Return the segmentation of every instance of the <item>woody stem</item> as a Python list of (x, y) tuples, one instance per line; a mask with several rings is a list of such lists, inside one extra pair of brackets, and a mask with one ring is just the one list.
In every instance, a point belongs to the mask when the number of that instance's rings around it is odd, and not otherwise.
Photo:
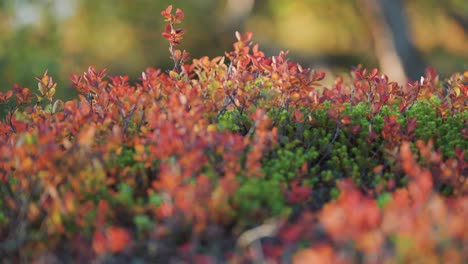
[[(170, 47), (170, 51), (172, 58), (174, 62), (174, 66), (173, 70), (178, 71), (179, 65), (178, 67), (178, 62), (175, 57), (174, 52), (174, 46), (171, 41), (169, 41)], [(171, 32), (173, 32), (174, 28), (173, 30), (173, 25), (172, 23), (170, 24), (171, 28)]]

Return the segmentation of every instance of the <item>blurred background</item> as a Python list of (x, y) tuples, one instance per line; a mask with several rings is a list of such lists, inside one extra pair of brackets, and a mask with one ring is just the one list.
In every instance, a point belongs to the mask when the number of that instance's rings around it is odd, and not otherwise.
[(168, 42), (160, 35), (164, 28), (164, 19), (160, 13), (170, 4), (182, 9), (186, 17), (181, 26), (186, 32), (180, 49), (187, 49), (195, 59), (205, 55), (214, 57), (232, 49), (236, 30), (241, 32), (252, 31), (254, 40), (267, 55), (275, 55), (281, 50), (290, 50), (289, 57), (305, 66), (316, 67), (339, 74), (347, 73), (353, 65), (363, 64), (367, 68), (378, 67), (395, 80), (418, 79), (428, 65), (434, 66), (443, 77), (457, 71), (468, 70), (468, 2), (464, 0), (249, 0), (180, 0), (168, 1), (146, 0), (0, 0), (0, 91), (10, 90), (15, 82), (36, 92), (37, 85), (34, 77), (41, 75), (47, 69), (52, 77), (59, 82), (57, 96), (67, 100), (75, 95), (69, 84), (69, 75), (73, 73), (80, 74), (92, 65), (99, 69), (106, 67), (110, 75), (128, 75), (135, 82), (143, 71), (148, 67), (167, 69), (172, 67), (168, 52)]

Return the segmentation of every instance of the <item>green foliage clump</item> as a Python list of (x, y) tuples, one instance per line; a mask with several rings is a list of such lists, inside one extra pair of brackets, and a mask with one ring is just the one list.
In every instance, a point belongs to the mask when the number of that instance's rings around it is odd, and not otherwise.
[(435, 100), (431, 103), (424, 101), (417, 101), (406, 113), (407, 117), (417, 117), (417, 125), (414, 132), (418, 138), (426, 142), (433, 139), (435, 149), (440, 149), (444, 159), (456, 156), (454, 150), (457, 146), (461, 149), (468, 149), (468, 140), (460, 136), (460, 132), (466, 127), (466, 120), (468, 120), (468, 112), (465, 111), (444, 117), (438, 115), (437, 110), (441, 105), (440, 100)]
[(289, 211), (282, 190), (283, 189), (280, 181), (274, 179), (254, 178), (256, 177), (248, 178), (240, 178), (240, 186), (239, 188), (232, 197), (232, 202), (235, 212), (236, 217), (247, 224), (253, 224), (255, 219), (264, 219), (277, 216), (286, 215)]
[(229, 110), (225, 111), (218, 116), (217, 124), (218, 130), (222, 131), (225, 130), (232, 132), (239, 132), (246, 131), (250, 126), (251, 121), (247, 114), (245, 112), (241, 113), (236, 109), (232, 109), (234, 110)]

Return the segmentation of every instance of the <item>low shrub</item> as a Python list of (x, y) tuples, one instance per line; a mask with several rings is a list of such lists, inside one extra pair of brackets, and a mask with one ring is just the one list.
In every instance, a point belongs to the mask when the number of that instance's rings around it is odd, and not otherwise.
[(0, 255), (11, 262), (50, 261), (54, 259), (66, 262), (179, 261), (207, 263), (267, 261), (352, 262), (385, 260), (399, 262), (418, 260), (457, 262), (467, 258), (468, 229), (463, 223), (468, 216), (466, 179), (468, 168), (465, 153), (468, 148), (468, 74), (456, 74), (442, 82), (431, 67), (420, 81), (397, 84), (376, 70), (355, 69), (348, 77), (338, 77), (330, 88), (320, 85), (325, 73), (305, 68), (287, 59), (287, 52), (267, 58), (251, 40), (252, 33), (237, 34), (234, 50), (221, 57), (193, 59), (189, 64), (189, 53), (177, 49), (185, 31), (174, 28), (185, 16), (179, 8), (173, 15), (171, 6), (162, 13), (168, 23), (163, 36), (169, 40), (169, 51), (175, 67), (167, 72), (152, 68), (146, 68), (137, 84), (130, 84), (128, 76), (107, 76), (105, 69), (98, 71), (91, 67), (82, 75), (71, 75), (72, 83), (80, 94), (77, 99), (65, 102), (54, 99), (55, 90), (60, 88), (46, 72), (38, 80), (38, 94), (17, 85), (11, 90), (0, 94), (0, 102), (12, 106), (0, 123)]

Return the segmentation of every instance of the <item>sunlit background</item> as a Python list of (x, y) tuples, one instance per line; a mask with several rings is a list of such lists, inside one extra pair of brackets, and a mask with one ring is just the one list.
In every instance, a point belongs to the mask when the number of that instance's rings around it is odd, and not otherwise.
[(318, 67), (339, 74), (348, 72), (353, 65), (363, 64), (366, 68), (379, 67), (397, 80), (407, 77), (415, 79), (427, 65), (434, 66), (442, 76), (468, 69), (468, 2), (464, 0), (297, 0), (192, 0), (167, 1), (145, 0), (2, 0), (0, 4), (0, 91), (9, 89), (16, 83), (35, 90), (36, 86), (34, 77), (42, 74), (46, 69), (59, 83), (57, 96), (67, 99), (73, 96), (74, 92), (69, 86), (69, 74), (81, 73), (91, 65), (99, 69), (105, 67), (110, 75), (129, 75), (134, 82), (147, 67), (167, 69), (172, 66), (168, 54), (168, 42), (160, 36), (164, 28), (164, 18), (159, 14), (169, 3), (184, 10), (186, 17), (181, 26), (186, 32), (180, 48), (189, 51), (193, 58), (222, 55), (231, 49), (235, 38), (234, 31), (253, 31), (254, 40), (267, 55), (277, 54), (281, 50), (290, 50), (289, 57), (305, 66)]

